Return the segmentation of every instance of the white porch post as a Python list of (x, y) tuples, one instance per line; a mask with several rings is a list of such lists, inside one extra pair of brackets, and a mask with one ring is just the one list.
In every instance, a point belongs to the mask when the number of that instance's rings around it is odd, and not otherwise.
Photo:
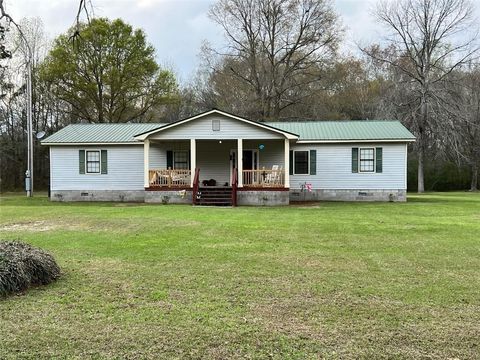
[(190, 156), (191, 180), (191, 187), (193, 187), (194, 183), (194, 177), (196, 166), (196, 139), (190, 139)]
[(237, 163), (238, 181), (238, 187), (243, 187), (243, 139), (238, 139), (237, 142)]
[(284, 165), (285, 163), (284, 170), (285, 175), (284, 178), (285, 183), (284, 186), (285, 188), (289, 188), (290, 182), (290, 148), (289, 139), (285, 139), (285, 143), (284, 148), (285, 152), (284, 153)]
[(144, 187), (147, 188), (150, 186), (149, 179), (149, 157), (150, 141), (149, 139), (145, 139), (144, 142)]

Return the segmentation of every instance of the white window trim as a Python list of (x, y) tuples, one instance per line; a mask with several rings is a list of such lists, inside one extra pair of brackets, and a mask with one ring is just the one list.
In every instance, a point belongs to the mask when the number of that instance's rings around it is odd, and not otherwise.
[[(293, 169), (293, 175), (310, 175), (310, 150), (293, 150), (293, 165), (292, 163)], [(307, 152), (307, 164), (308, 168), (307, 173), (296, 173), (295, 170), (295, 162), (296, 152)]]
[[(359, 173), (368, 174), (372, 174), (376, 173), (376, 147), (359, 147), (358, 156), (358, 171)], [(371, 171), (362, 171), (361, 168), (361, 150), (373, 150), (373, 170)]]
[[(189, 155), (189, 151), (187, 150), (173, 150), (173, 162), (172, 166), (173, 170), (188, 170), (189, 168), (190, 162)], [(185, 169), (177, 169), (175, 165), (176, 163), (176, 162), (175, 158), (177, 153), (186, 153), (186, 162), (187, 168)]]
[[(102, 168), (101, 149), (85, 149), (85, 174), (92, 175), (101, 175)], [(97, 172), (89, 172), (88, 169), (88, 152), (98, 152), (99, 154), (99, 171)]]

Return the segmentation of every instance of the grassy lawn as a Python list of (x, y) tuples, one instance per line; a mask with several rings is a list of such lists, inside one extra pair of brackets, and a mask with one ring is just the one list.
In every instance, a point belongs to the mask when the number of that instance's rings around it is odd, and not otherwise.
[(480, 194), (457, 193), (410, 195), (408, 203), (327, 203), (279, 208), (194, 208), (190, 206), (126, 204), (51, 203), (44, 197), (1, 196), (0, 239), (21, 239), (54, 253), (63, 271), (62, 279), (53, 284), (0, 300), (0, 358), (278, 358), (406, 358), (471, 359), (480, 357)]

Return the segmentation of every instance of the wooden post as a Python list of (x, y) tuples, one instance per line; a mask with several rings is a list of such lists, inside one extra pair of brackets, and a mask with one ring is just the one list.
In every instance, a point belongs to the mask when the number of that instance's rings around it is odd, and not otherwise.
[(149, 175), (149, 154), (150, 144), (150, 140), (146, 139), (144, 141), (144, 187), (147, 188), (150, 186)]
[(190, 139), (190, 177), (191, 183), (190, 185), (193, 189), (194, 181), (194, 175), (196, 167), (196, 139)]
[(243, 187), (243, 139), (238, 139), (237, 142), (237, 160), (238, 178), (238, 187)]
[(289, 188), (290, 182), (290, 148), (289, 139), (285, 139), (285, 143), (284, 148), (285, 152), (284, 153), (284, 165), (285, 163), (284, 170), (284, 182), (285, 182), (284, 186), (285, 188)]

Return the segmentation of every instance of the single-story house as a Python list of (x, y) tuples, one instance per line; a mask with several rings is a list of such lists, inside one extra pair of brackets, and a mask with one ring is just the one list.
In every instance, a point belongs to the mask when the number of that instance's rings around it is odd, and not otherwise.
[(286, 205), (295, 201), (337, 200), (344, 201), (406, 201), (407, 175), (407, 145), (416, 139), (399, 121), (325, 121), (257, 122), (219, 110), (213, 110), (171, 123), (74, 124), (69, 125), (45, 139), (42, 144), (50, 147), (50, 192), (52, 200), (75, 201), (133, 201), (167, 203), (188, 203), (209, 205)]

